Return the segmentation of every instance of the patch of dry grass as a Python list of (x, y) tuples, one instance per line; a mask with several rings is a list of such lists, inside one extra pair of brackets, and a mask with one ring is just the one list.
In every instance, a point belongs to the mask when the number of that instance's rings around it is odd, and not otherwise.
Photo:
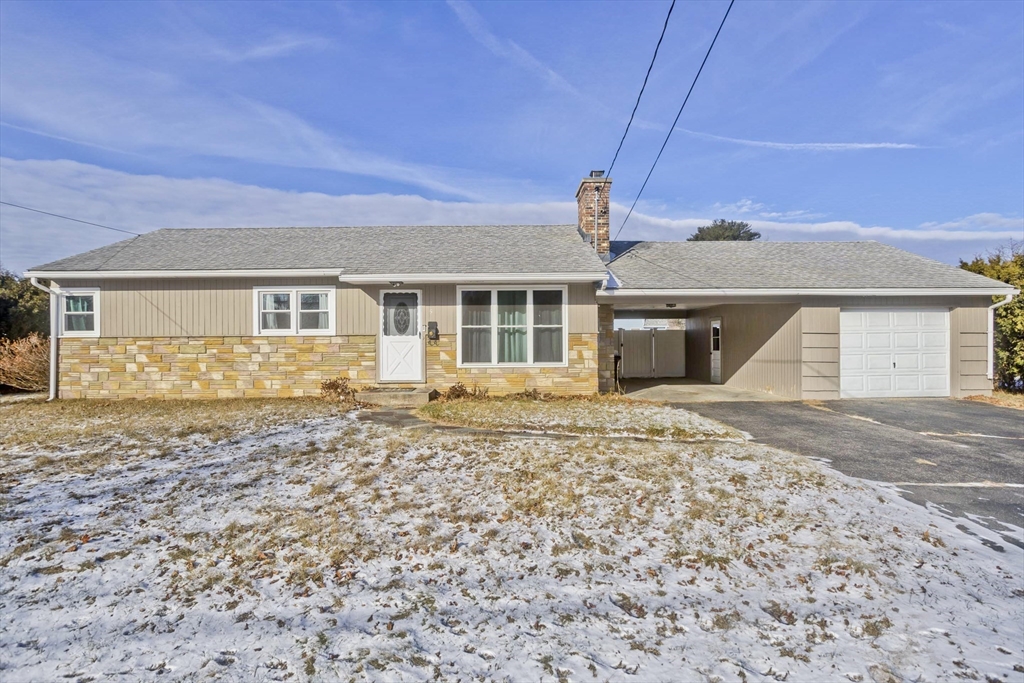
[(740, 435), (735, 430), (695, 414), (654, 403), (612, 395), (558, 398), (543, 396), (536, 398), (518, 395), (510, 397), (432, 402), (420, 408), (422, 417), (444, 424), (502, 431), (537, 432), (587, 436), (633, 436), (664, 440), (696, 440), (712, 438), (739, 439)]
[(987, 403), (1003, 407), (1011, 408), (1019, 410), (1024, 410), (1024, 394), (1018, 394), (1001, 391), (994, 391), (991, 396), (978, 395), (965, 397), (965, 400)]
[(162, 446), (170, 440), (199, 436), (213, 442), (225, 440), (241, 430), (254, 431), (292, 424), (297, 420), (345, 414), (351, 405), (314, 398), (290, 398), (286, 399), (257, 399), (137, 401), (64, 400), (52, 402), (18, 402), (0, 406), (0, 421), (5, 426), (0, 432), (0, 451), (29, 448), (72, 450), (87, 450), (95, 446), (125, 445)]

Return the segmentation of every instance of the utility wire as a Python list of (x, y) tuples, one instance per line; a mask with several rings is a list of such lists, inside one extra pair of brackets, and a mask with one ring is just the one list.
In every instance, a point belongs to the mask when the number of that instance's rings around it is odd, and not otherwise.
[(0, 204), (38, 213), (67, 220), (123, 233), (139, 236), (139, 233), (95, 223), (45, 211), (0, 200)]
[(666, 17), (649, 66), (644, 79), (635, 104), (625, 130), (607, 172), (607, 176), (610, 177), (613, 168), (627, 135), (636, 113), (653, 67), (661, 44), (665, 34), (676, 0), (672, 0)]
[(728, 16), (735, 1), (731, 0), (729, 5), (712, 41), (681, 106), (650, 169), (625, 219), (612, 240), (617, 238), (631, 215), (655, 168), (672, 134), (707, 61)]

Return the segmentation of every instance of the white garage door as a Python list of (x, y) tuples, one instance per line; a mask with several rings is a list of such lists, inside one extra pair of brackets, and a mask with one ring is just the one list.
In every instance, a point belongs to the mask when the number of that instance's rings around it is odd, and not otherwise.
[(944, 309), (876, 309), (872, 310), (840, 310), (840, 393), (843, 398), (887, 397), (949, 397), (949, 311)]

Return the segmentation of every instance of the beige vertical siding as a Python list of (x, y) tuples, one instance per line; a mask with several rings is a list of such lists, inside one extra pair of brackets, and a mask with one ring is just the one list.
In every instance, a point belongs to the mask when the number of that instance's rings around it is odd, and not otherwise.
[(987, 306), (958, 308), (951, 310), (951, 392), (954, 397), (982, 394), (989, 395), (992, 389), (992, 381), (987, 376), (988, 366)]
[(687, 321), (687, 376), (704, 381), (710, 381), (710, 319), (722, 318), (722, 383), (739, 388), (756, 390), (791, 398), (800, 398), (802, 389), (801, 360), (801, 317), (799, 304), (740, 304), (718, 306), (697, 311)]
[(339, 335), (377, 335), (378, 323), (378, 287), (361, 287), (343, 284), (337, 288), (337, 301), (338, 309), (337, 322)]
[[(990, 297), (963, 297), (955, 299), (948, 297), (843, 297), (839, 298), (810, 300), (803, 308), (803, 399), (828, 399), (839, 398), (839, 381), (838, 360), (840, 352), (839, 327), (839, 308), (932, 307), (950, 307), (950, 393), (952, 397), (991, 392), (991, 381), (986, 376), (987, 338), (987, 309)], [(832, 358), (836, 358), (835, 375), (830, 374), (832, 369)]]
[(802, 399), (826, 400), (839, 398), (840, 381), (839, 383), (839, 307), (805, 306), (801, 312), (801, 373)]
[[(336, 287), (336, 332), (340, 335), (377, 335), (379, 328), (379, 299), (381, 287), (374, 285), (352, 286), (327, 278), (305, 278), (139, 279), (59, 281), (65, 287), (100, 287), (100, 330), (104, 336), (120, 336), (137, 338), (171, 336), (244, 336), (253, 334), (253, 286), (292, 286), (319, 285)], [(402, 288), (422, 290), (424, 311), (423, 322), (437, 321), (441, 334), (456, 334), (456, 286), (452, 284), (427, 284), (405, 283)], [(588, 283), (568, 285), (568, 333), (597, 333), (597, 307), (594, 286)]]

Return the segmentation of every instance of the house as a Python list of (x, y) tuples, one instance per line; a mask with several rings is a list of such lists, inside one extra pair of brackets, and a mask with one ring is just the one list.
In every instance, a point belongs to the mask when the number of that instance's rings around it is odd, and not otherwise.
[(34, 268), (25, 275), (50, 281), (52, 323), (59, 332), (52, 392), (62, 398), (303, 396), (318, 394), (321, 380), (342, 376), (358, 387), (475, 384), (497, 394), (532, 389), (567, 395), (612, 390), (621, 348), (614, 330), (616, 317), (685, 318), (685, 369), (689, 378), (806, 399), (848, 396), (956, 396), (991, 392), (991, 310), (1017, 293), (1008, 285), (875, 242), (614, 242), (609, 239), (609, 179), (596, 171), (578, 184), (578, 225), (529, 226), (183, 229), (160, 230)]

